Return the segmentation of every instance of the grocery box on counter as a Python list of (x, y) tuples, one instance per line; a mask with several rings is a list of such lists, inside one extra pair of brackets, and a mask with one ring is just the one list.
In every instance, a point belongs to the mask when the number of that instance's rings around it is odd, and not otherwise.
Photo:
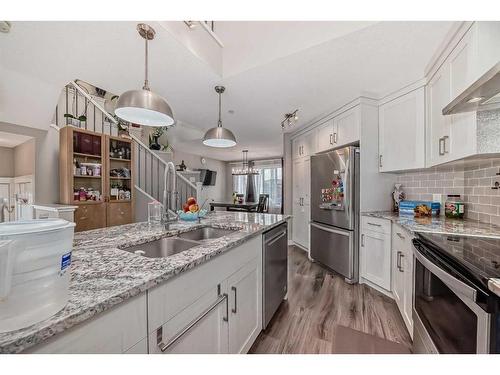
[(400, 202), (399, 209), (399, 214), (409, 214), (417, 216), (440, 216), (440, 203), (436, 202), (426, 201), (420, 201), (404, 200)]

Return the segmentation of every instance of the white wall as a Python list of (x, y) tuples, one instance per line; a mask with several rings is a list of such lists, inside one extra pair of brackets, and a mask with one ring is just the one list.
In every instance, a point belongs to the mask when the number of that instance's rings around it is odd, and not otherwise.
[(13, 148), (4, 147), (0, 147), (0, 177), (13, 177), (14, 175), (14, 152)]
[(35, 154), (36, 150), (34, 138), (19, 145), (14, 148), (14, 177), (32, 175), (35, 173)]
[(201, 156), (187, 153), (179, 150), (174, 150), (174, 163), (177, 165), (184, 161), (188, 169), (192, 170), (201, 169), (209, 169), (217, 172), (216, 182), (215, 186), (203, 186), (202, 196), (199, 203), (201, 204), (206, 199), (217, 201), (223, 201), (227, 200), (226, 184), (227, 168), (227, 162), (206, 158), (206, 164), (201, 164)]
[(34, 170), (35, 178), (35, 191), (34, 200), (38, 203), (59, 203), (59, 132), (51, 127), (48, 131), (2, 122), (0, 122), (0, 131), (2, 131), (29, 136), (35, 138), (35, 166)]

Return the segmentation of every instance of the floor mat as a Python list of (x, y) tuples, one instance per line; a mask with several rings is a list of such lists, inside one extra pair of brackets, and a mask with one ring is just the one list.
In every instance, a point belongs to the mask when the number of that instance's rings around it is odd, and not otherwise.
[(340, 354), (411, 354), (411, 352), (405, 345), (391, 341), (347, 327), (340, 325), (336, 325), (335, 330), (335, 337), (333, 345), (333, 353)]

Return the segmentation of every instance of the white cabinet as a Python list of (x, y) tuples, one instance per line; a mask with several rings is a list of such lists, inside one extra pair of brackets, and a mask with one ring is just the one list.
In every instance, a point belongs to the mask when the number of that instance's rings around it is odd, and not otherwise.
[(295, 159), (312, 155), (316, 152), (316, 134), (314, 131), (310, 131), (292, 140), (292, 158)]
[(144, 342), (147, 332), (146, 294), (144, 293), (100, 314), (94, 318), (49, 339), (40, 344), (28, 349), (23, 353), (50, 354), (118, 354), (128, 352), (147, 354), (147, 346), (145, 350)]
[(387, 294), (391, 289), (391, 224), (389, 220), (367, 217), (362, 217), (361, 241), (360, 252), (360, 281), (368, 284), (378, 289)]
[(470, 28), (456, 40), (450, 43), (456, 43), (451, 47), (447, 47), (452, 50), (444, 53), (449, 53), (445, 60), (430, 78), (427, 88), (427, 117), (426, 166), (428, 167), (477, 154), (477, 135), (476, 112), (471, 112), (442, 116), (442, 109), (495, 64), (500, 60), (500, 45), (497, 41), (500, 37), (500, 24), (496, 22), (474, 22)]
[(333, 135), (333, 141), (334, 147), (338, 147), (352, 143), (360, 140), (360, 128), (361, 120), (360, 109), (359, 105), (354, 107), (340, 114), (334, 118), (333, 123), (334, 132)]
[(329, 120), (318, 127), (316, 130), (317, 147), (316, 152), (322, 152), (330, 149), (335, 146), (334, 141), (334, 129), (333, 120)]
[(292, 238), (295, 243), (306, 249), (309, 249), (309, 232), (310, 210), (310, 157), (297, 159), (293, 163), (292, 177), (293, 185), (293, 213)]
[(247, 353), (260, 332), (261, 328), (262, 296), (261, 279), (262, 281), (261, 270), (257, 263), (257, 257), (227, 279), (229, 301), (229, 353)]
[(430, 166), (442, 163), (446, 161), (446, 152), (445, 148), (448, 138), (450, 122), (451, 118), (442, 115), (442, 110), (450, 101), (450, 84), (449, 67), (444, 64), (435, 74), (428, 84), (427, 89), (427, 111), (428, 115), (427, 128), (427, 166)]
[(413, 302), (413, 261), (412, 240), (413, 236), (397, 224), (393, 224), (392, 231), (392, 289), (394, 298), (402, 316), (409, 333), (413, 335), (413, 320), (412, 316)]
[(423, 86), (383, 104), (379, 108), (379, 171), (386, 172), (412, 169), (425, 168), (425, 91)]
[(262, 287), (262, 239), (259, 235), (227, 253), (189, 271), (151, 290), (148, 296), (149, 353), (238, 353), (248, 351), (262, 328), (262, 309), (261, 305)]
[(223, 283), (203, 294), (200, 298), (177, 314), (167, 322), (161, 326), (161, 329), (157, 329), (155, 334), (151, 334), (149, 338), (150, 353), (179, 354), (183, 353), (196, 354), (221, 354), (228, 353), (228, 307), (227, 284)]

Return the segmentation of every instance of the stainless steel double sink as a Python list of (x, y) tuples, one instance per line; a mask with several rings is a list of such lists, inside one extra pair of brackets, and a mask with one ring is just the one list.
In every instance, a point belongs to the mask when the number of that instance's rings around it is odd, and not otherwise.
[(167, 257), (182, 252), (199, 245), (205, 240), (215, 239), (235, 232), (238, 230), (230, 229), (226, 229), (210, 227), (203, 227), (187, 232), (181, 233), (175, 237), (168, 237), (138, 245), (122, 248), (122, 250), (150, 258), (156, 258)]

